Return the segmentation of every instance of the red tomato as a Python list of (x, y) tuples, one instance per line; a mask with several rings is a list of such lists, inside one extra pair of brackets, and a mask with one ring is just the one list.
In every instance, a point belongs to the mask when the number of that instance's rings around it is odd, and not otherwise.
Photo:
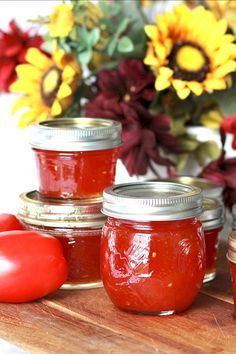
[(11, 214), (3, 213), (1, 214), (0, 215), (0, 232), (14, 230), (23, 230), (23, 227), (19, 220), (18, 220), (16, 216), (15, 216)]
[(5, 302), (18, 303), (31, 301), (44, 296), (58, 289), (64, 282), (68, 275), (68, 268), (67, 263), (63, 255), (61, 244), (56, 238), (33, 231), (9, 231), (0, 233), (0, 302)]

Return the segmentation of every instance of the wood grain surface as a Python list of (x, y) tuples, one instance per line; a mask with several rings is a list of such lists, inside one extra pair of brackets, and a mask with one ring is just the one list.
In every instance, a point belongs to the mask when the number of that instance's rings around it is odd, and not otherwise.
[[(199, 295), (192, 307), (184, 313), (166, 317), (136, 315), (123, 312), (115, 308), (106, 295), (104, 289), (98, 289), (71, 291), (59, 291), (39, 301), (33, 303), (16, 305), (12, 304), (0, 304), (0, 337), (4, 340), (27, 353), (60, 353), (65, 354), (102, 353), (131, 353), (139, 354), (166, 353), (174, 354), (184, 353), (188, 354), (215, 353), (236, 353), (236, 320), (233, 316), (233, 300), (229, 270), (225, 256), (226, 252), (226, 244), (221, 242), (217, 278), (209, 284), (203, 286)], [(4, 350), (0, 342), (0, 354), (5, 354)], [(12, 345), (12, 349), (6, 353), (17, 353)]]

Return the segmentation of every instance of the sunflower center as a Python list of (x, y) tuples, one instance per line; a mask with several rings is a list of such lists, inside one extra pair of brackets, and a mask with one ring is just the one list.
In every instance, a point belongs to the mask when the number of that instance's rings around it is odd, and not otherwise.
[(206, 76), (209, 71), (209, 60), (206, 54), (201, 47), (189, 42), (177, 42), (174, 46), (169, 57), (170, 62), (170, 66), (174, 72), (174, 78), (189, 81), (195, 80), (200, 82), (204, 80)]
[(48, 70), (44, 75), (41, 82), (41, 96), (45, 105), (51, 107), (56, 97), (59, 88), (62, 81), (61, 74), (61, 70), (60, 70), (55, 66), (51, 66)]

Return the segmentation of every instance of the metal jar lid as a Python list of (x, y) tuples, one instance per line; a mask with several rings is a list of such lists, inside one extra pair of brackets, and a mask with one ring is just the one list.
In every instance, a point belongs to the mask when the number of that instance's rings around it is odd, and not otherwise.
[(228, 260), (229, 260), (234, 263), (236, 263), (236, 231), (233, 231), (229, 237), (228, 242), (228, 251), (227, 256)]
[(164, 180), (168, 181), (190, 185), (195, 186), (202, 189), (203, 197), (210, 198), (215, 198), (221, 200), (223, 199), (222, 193), (223, 194), (224, 187), (220, 185), (215, 183), (211, 180), (204, 178), (195, 177), (189, 176), (177, 176), (179, 177), (174, 177), (166, 179)]
[(36, 124), (31, 124), (29, 128), (30, 144), (33, 148), (58, 151), (81, 151), (102, 150), (116, 147), (121, 145), (121, 124), (115, 121), (106, 119), (84, 118), (55, 118), (57, 119), (44, 121)]
[(28, 224), (61, 228), (85, 228), (102, 226), (106, 219), (106, 217), (101, 212), (102, 202), (102, 198), (98, 198), (79, 200), (74, 200), (70, 202), (59, 199), (48, 199), (44, 198), (36, 191), (25, 193), (20, 194), (20, 206), (18, 216), (20, 220)]
[(164, 221), (177, 220), (194, 217), (202, 213), (202, 199), (201, 190), (197, 187), (174, 183), (168, 182), (158, 182), (129, 183), (116, 185), (105, 189), (103, 193), (103, 207), (102, 211), (105, 215), (123, 219), (142, 221)]
[(236, 230), (236, 204), (234, 204), (232, 208), (232, 213), (233, 221), (233, 225), (232, 225), (234, 230)]
[(203, 227), (205, 230), (212, 229), (220, 227), (222, 227), (224, 223), (224, 209), (223, 205), (219, 200), (211, 198), (204, 198), (203, 201), (203, 212), (200, 217), (201, 222), (202, 220)]

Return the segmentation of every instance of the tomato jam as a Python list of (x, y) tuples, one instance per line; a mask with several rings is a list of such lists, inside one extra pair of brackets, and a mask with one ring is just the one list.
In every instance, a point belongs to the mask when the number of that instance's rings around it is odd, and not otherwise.
[(166, 315), (186, 310), (192, 303), (199, 292), (205, 273), (205, 244), (202, 226), (198, 217), (202, 210), (202, 200), (200, 188), (168, 182), (147, 182), (145, 183), (134, 183), (119, 185), (108, 188), (104, 191), (103, 212), (108, 218), (103, 229), (101, 251), (101, 269), (104, 286), (113, 303), (120, 309), (132, 312), (149, 314)]
[(100, 246), (102, 226), (106, 218), (100, 211), (102, 206), (100, 198), (81, 201), (73, 201), (73, 204), (67, 203), (63, 200), (49, 200), (41, 197), (39, 193), (35, 192), (31, 192), (20, 195), (21, 203), (20, 210), (18, 216), (26, 229), (43, 232), (58, 238), (61, 243), (64, 255), (68, 263), (69, 269), (69, 274), (65, 283), (61, 288), (68, 289), (92, 288), (102, 286), (100, 271)]
[(62, 198), (71, 199), (97, 197), (101, 196), (104, 188), (113, 184), (115, 178), (116, 164), (120, 149), (121, 141), (120, 139), (121, 127), (120, 123), (111, 120), (86, 118), (63, 118), (31, 125), (31, 135), (30, 142), (35, 155), (39, 179), (39, 192), (47, 197), (54, 198)]
[[(231, 273), (232, 283), (233, 290), (234, 306), (234, 315), (236, 318), (236, 231), (234, 230), (229, 237), (228, 242), (228, 250), (227, 257)], [(236, 210), (236, 206), (234, 206), (234, 211)]]
[(224, 221), (224, 209), (222, 203), (216, 199), (212, 199), (208, 198), (203, 200), (203, 212), (200, 218), (202, 222), (204, 233), (206, 248), (206, 273), (204, 279), (204, 283), (213, 280), (216, 276), (216, 270), (218, 251), (219, 235), (223, 227)]

